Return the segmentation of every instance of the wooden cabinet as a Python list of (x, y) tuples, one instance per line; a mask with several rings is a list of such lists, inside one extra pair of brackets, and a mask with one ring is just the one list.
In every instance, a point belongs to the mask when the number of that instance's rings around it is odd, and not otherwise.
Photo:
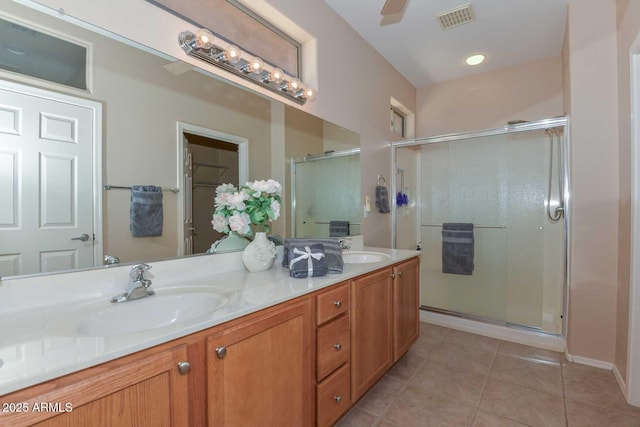
[(181, 374), (177, 365), (187, 360), (187, 346), (181, 346), (151, 354), (145, 352), (129, 356), (53, 380), (3, 397), (2, 402), (20, 403), (27, 412), (0, 412), (0, 426), (110, 426), (150, 426), (190, 426), (189, 415), (189, 373)]
[(207, 410), (209, 426), (291, 426), (312, 425), (314, 420), (315, 348), (314, 341), (313, 300), (306, 299), (284, 308), (225, 329), (207, 339)]
[(352, 372), (352, 399), (355, 403), (373, 384), (378, 381), (393, 364), (393, 338), (392, 323), (393, 319), (392, 302), (392, 268), (386, 268), (356, 279), (352, 283), (352, 299), (351, 304), (352, 326), (351, 336), (352, 358), (351, 362)]
[(398, 361), (402, 355), (406, 353), (411, 345), (419, 338), (419, 270), (420, 266), (418, 258), (414, 258), (408, 261), (399, 264), (393, 267), (393, 309), (394, 313), (393, 320), (394, 350), (394, 363)]
[(319, 294), (316, 298), (317, 308), (317, 321), (318, 327), (316, 332), (317, 342), (317, 386), (316, 391), (317, 427), (332, 426), (351, 406), (350, 355), (350, 338), (351, 334), (349, 313), (350, 305), (350, 284), (345, 282)]

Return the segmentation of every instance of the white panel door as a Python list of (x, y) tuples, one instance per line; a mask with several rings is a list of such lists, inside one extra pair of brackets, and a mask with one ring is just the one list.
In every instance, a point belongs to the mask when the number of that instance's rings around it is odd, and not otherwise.
[(0, 276), (48, 272), (94, 266), (94, 165), (94, 109), (68, 102), (68, 97), (52, 99), (41, 91), (26, 94), (11, 87), (0, 87)]
[(190, 145), (183, 134), (183, 175), (184, 203), (184, 255), (189, 255), (193, 254), (193, 237), (194, 233), (193, 212), (193, 159)]

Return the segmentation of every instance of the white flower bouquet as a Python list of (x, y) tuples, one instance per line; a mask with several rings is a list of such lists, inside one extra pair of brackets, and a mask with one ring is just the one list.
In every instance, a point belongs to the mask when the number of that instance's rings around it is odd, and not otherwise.
[(258, 180), (244, 184), (238, 188), (231, 184), (222, 184), (216, 188), (215, 207), (212, 223), (214, 230), (223, 233), (236, 232), (241, 235), (251, 236), (253, 232), (251, 225), (255, 225), (256, 231), (270, 232), (270, 223), (280, 216), (281, 197), (282, 185), (274, 180)]

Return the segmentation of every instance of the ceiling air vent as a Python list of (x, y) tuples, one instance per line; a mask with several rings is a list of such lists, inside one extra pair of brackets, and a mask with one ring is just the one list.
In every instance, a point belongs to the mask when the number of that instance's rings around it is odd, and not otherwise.
[(471, 22), (475, 19), (472, 8), (471, 4), (467, 4), (437, 15), (436, 16), (443, 30)]

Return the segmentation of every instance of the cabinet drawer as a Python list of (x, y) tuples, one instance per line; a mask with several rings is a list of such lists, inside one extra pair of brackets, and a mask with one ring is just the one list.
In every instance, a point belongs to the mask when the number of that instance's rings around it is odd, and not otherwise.
[(318, 427), (331, 426), (351, 407), (350, 394), (350, 371), (349, 364), (346, 364), (323, 381), (317, 387), (317, 423)]
[(350, 352), (350, 328), (348, 315), (345, 315), (333, 321), (318, 328), (317, 337), (317, 377), (319, 381), (340, 366), (349, 360)]
[(349, 307), (349, 295), (350, 289), (347, 282), (329, 291), (317, 296), (317, 324), (319, 325), (328, 321), (348, 311)]

